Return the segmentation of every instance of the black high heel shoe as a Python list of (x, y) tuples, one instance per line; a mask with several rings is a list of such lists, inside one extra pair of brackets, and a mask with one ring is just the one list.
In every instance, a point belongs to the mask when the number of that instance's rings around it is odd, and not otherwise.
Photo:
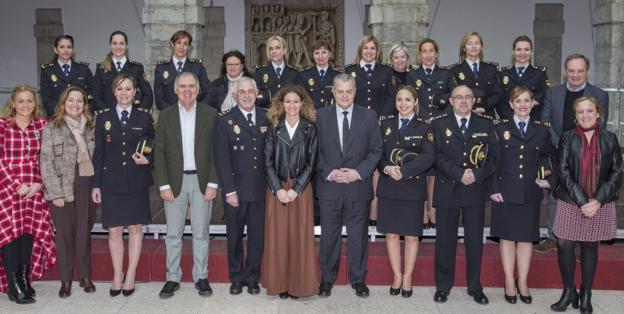
[(579, 309), (579, 296), (575, 288), (572, 288), (564, 288), (562, 295), (559, 300), (555, 303), (551, 305), (551, 310), (558, 312), (562, 312), (566, 311), (567, 307), (571, 304), (574, 309)]
[(393, 288), (392, 285), (389, 289), (389, 291), (390, 295), (395, 296), (399, 294), (401, 292), (401, 288)]
[(413, 292), (413, 290), (409, 290), (401, 289), (401, 293), (402, 297), (407, 298), (411, 297)]
[(526, 296), (521, 294), (518, 283), (516, 281), (516, 286), (519, 297), (522, 302), (526, 304), (531, 304), (532, 302), (532, 297), (530, 294)]
[[(110, 296), (113, 297), (117, 296), (122, 293), (123, 288), (122, 290), (121, 288), (119, 289), (110, 289), (109, 292)], [(125, 273), (122, 280), (122, 286), (125, 281)]]
[(505, 301), (511, 304), (516, 304), (517, 302), (517, 294), (511, 295), (511, 296), (506, 294), (506, 286), (504, 283), (504, 297)]

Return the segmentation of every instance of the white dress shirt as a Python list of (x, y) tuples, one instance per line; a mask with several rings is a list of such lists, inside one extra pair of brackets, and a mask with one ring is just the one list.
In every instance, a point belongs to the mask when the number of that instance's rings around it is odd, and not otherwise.
[(120, 66), (122, 70), (124, 66), (127, 61), (127, 58), (124, 56), (123, 58), (118, 60), (113, 57), (112, 58), (113, 64), (113, 68), (114, 66), (116, 70), (117, 68), (117, 62), (121, 62)]
[(122, 115), (122, 111), (124, 110), (128, 111), (128, 118), (129, 120), (132, 110), (132, 106), (129, 106), (129, 107), (125, 109), (121, 107), (118, 105), (116, 105), (116, 111), (119, 119), (121, 122)]

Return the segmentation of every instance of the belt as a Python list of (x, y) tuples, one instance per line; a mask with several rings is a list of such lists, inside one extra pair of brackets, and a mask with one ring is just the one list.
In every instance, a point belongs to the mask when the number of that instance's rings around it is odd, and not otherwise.
[(197, 170), (184, 170), (183, 173), (184, 174), (190, 175), (195, 174), (197, 174)]

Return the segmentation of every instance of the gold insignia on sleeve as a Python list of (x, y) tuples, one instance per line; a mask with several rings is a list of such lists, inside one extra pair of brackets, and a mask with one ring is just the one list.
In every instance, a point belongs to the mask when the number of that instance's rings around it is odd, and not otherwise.
[(169, 77), (169, 72), (168, 71), (164, 71), (163, 74), (163, 78), (166, 79)]
[(241, 129), (240, 128), (238, 125), (234, 125), (233, 128), (234, 133), (236, 134), (240, 134)]
[(354, 72), (351, 72), (351, 75), (354, 79), (356, 76), (356, 72), (352, 71)]
[(56, 75), (54, 74), (52, 74), (50, 78), (53, 82), (56, 82), (58, 79)]
[(505, 75), (503, 78), (503, 84), (506, 85), (509, 83), (509, 77)]
[(503, 134), (503, 138), (506, 140), (509, 140), (510, 138), (510, 132), (507, 130), (505, 130)]
[(105, 130), (111, 130), (112, 125), (110, 121), (106, 121), (104, 125)]
[(386, 137), (387, 136), (391, 134), (392, 132), (391, 128), (389, 127), (388, 127), (385, 132)]
[(463, 72), (460, 72), (458, 76), (460, 80), (464, 80), (465, 78), (465, 76)]
[(311, 78), (308, 80), (308, 84), (311, 86), (313, 86), (315, 82), (313, 78)]
[(445, 131), (446, 136), (448, 137), (452, 136), (452, 132), (451, 130), (447, 128)]
[(416, 86), (419, 87), (422, 85), (422, 81), (419, 79), (417, 79), (416, 82)]
[(269, 78), (268, 76), (269, 75), (265, 73), (263, 76), (263, 78), (262, 78), (264, 83), (267, 83)]

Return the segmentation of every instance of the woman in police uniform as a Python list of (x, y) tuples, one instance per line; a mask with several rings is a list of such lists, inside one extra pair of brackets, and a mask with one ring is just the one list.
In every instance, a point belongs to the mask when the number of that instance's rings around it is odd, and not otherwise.
[(271, 63), (261, 66), (257, 66), (254, 77), (259, 90), (259, 94), (256, 101), (256, 105), (265, 108), (269, 108), (271, 104), (271, 97), (276, 94), (281, 87), (290, 84), (294, 84), (298, 71), (287, 64), (286, 56), (288, 55), (288, 48), (285, 40), (281, 36), (275, 35), (268, 38), (266, 42), (266, 52), (267, 60)]
[(525, 35), (521, 35), (514, 40), (512, 48), (513, 50), (513, 65), (506, 67), (499, 68), (499, 77), (503, 92), (503, 96), (497, 110), (500, 117), (506, 119), (511, 119), (513, 113), (508, 104), (509, 94), (517, 85), (523, 85), (529, 88), (533, 94), (534, 102), (535, 105), (531, 111), (531, 117), (536, 118), (541, 117), (541, 113), (546, 92), (549, 86), (549, 82), (545, 67), (532, 65), (531, 62), (533, 45), (531, 39)]
[(59, 98), (64, 89), (71, 85), (80, 87), (87, 93), (87, 98), (91, 101), (94, 87), (94, 77), (89, 67), (88, 63), (79, 61), (73, 59), (74, 51), (74, 40), (72, 36), (68, 35), (61, 35), (55, 38), (54, 51), (55, 55), (51, 62), (46, 64), (41, 64), (40, 85), (40, 92), (44, 108), (49, 118), (53, 115)]
[[(95, 130), (95, 149), (93, 159), (95, 173), (92, 183), (92, 196), (94, 203), (102, 203), (102, 226), (109, 229), (109, 246), (114, 272), (110, 294), (117, 297), (122, 291), (125, 296), (131, 295), (134, 291), (135, 274), (140, 255), (143, 236), (142, 226), (150, 222), (149, 188), (153, 183), (150, 170), (151, 157), (146, 157), (151, 150), (154, 134), (153, 121), (150, 113), (131, 104), (137, 90), (137, 83), (131, 75), (120, 74), (112, 82), (116, 99), (116, 107), (98, 112)], [(129, 264), (124, 281), (123, 266), (124, 245), (123, 240), (123, 228), (128, 225), (129, 237)]]
[(340, 73), (330, 66), (330, 61), (332, 58), (332, 49), (330, 44), (327, 40), (320, 39), (315, 42), (312, 47), (313, 55), (315, 66), (309, 68), (298, 73), (296, 83), (305, 89), (314, 103), (316, 109), (324, 107), (333, 104), (333, 95), (332, 90), (334, 77)]
[[(398, 295), (400, 291), (403, 297), (410, 297), (412, 293), (412, 274), (418, 250), (418, 237), (422, 235), (423, 206), (427, 195), (426, 186), (426, 175), (434, 160), (434, 145), (429, 141), (433, 139), (429, 124), (418, 118), (418, 102), (415, 89), (410, 86), (400, 86), (396, 96), (396, 108), (399, 115), (382, 117), (380, 125), (384, 143), (383, 154), (378, 167), (381, 174), (377, 183), (376, 194), (378, 198), (378, 215), (377, 230), (382, 233), (386, 233), (386, 243), (391, 266), (394, 274), (394, 279), (389, 291), (391, 295)], [(403, 274), (401, 270), (400, 234), (405, 236), (405, 266)]]
[(102, 62), (97, 64), (95, 76), (94, 93), (94, 110), (101, 110), (106, 108), (113, 109), (116, 103), (116, 98), (113, 94), (113, 80), (122, 73), (132, 76), (138, 85), (137, 97), (132, 105), (148, 109), (152, 108), (153, 99), (152, 88), (145, 78), (144, 68), (142, 64), (128, 58), (128, 39), (126, 34), (121, 31), (115, 31), (110, 35), (109, 42), (111, 51)]
[[(504, 119), (495, 126), (501, 149), (500, 165), (495, 175), (491, 177), (491, 187), (492, 213), (491, 234), (500, 238), (499, 246), (505, 277), (505, 300), (510, 303), (516, 303), (518, 293), (522, 302), (531, 303), (532, 299), (528, 291), (527, 279), (532, 251), (532, 242), (539, 240), (539, 228), (540, 204), (543, 197), (543, 188), (550, 188), (554, 183), (554, 178), (548, 174), (556, 160), (555, 149), (550, 138), (548, 125), (530, 117), (530, 113), (533, 107), (533, 96), (529, 88), (517, 85), (510, 93), (509, 104), (513, 112), (512, 119)], [(514, 279), (514, 271), (516, 264), (518, 269), (518, 279)]]

